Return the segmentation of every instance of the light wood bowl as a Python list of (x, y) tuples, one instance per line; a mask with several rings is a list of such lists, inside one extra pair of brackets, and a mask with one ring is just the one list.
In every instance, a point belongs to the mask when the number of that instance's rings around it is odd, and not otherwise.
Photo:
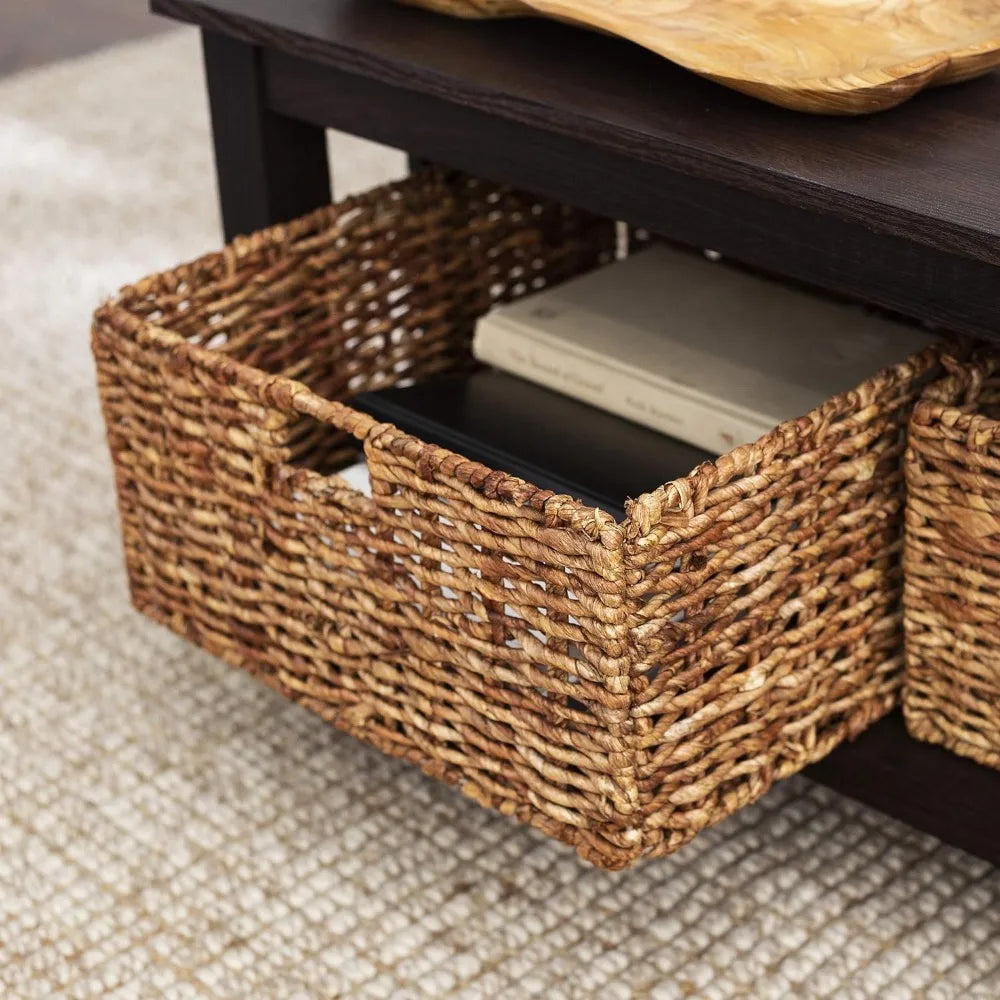
[(1000, 66), (1000, 0), (616, 0), (404, 0), (417, 5), (463, 17), (548, 16), (619, 35), (701, 75), (748, 94), (796, 110), (829, 114), (865, 114), (895, 106), (924, 88), (966, 80)]

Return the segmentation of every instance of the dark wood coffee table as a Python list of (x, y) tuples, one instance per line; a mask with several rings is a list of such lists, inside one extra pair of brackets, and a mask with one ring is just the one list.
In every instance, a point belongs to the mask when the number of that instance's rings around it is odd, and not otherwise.
[[(202, 27), (224, 224), (228, 238), (305, 212), (331, 199), (323, 131), (328, 126), (384, 142), (423, 157), (570, 202), (779, 274), (965, 332), (1000, 340), (1000, 75), (924, 94), (898, 109), (863, 119), (816, 118), (785, 111), (724, 90), (615, 39), (544, 21), (464, 22), (377, 0), (152, 0), (153, 10)], [(806, 771), (809, 776), (984, 858), (1000, 863), (1000, 773), (909, 738), (897, 712)]]

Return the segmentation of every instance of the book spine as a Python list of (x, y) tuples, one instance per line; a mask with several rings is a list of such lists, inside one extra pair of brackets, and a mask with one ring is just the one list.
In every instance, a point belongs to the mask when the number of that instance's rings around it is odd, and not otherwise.
[(641, 379), (574, 351), (568, 343), (557, 345), (536, 341), (528, 334), (488, 320), (479, 322), (473, 344), (473, 354), (479, 361), (716, 454), (723, 453), (738, 445), (753, 441), (771, 429), (771, 425), (763, 425), (718, 410), (700, 400), (682, 396), (670, 384), (656, 385), (646, 377)]

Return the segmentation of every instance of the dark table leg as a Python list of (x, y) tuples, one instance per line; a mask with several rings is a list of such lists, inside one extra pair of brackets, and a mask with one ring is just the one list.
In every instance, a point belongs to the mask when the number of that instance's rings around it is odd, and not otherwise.
[(250, 44), (203, 29), (203, 49), (211, 113), (220, 202), (226, 239), (299, 216), (330, 202), (331, 190), (324, 129), (273, 112), (266, 103), (258, 49)]
[(902, 713), (897, 709), (849, 742), (845, 742), (824, 759), (805, 770), (807, 776), (997, 865), (1000, 865), (1000, 773), (939, 747), (913, 739), (906, 731)]

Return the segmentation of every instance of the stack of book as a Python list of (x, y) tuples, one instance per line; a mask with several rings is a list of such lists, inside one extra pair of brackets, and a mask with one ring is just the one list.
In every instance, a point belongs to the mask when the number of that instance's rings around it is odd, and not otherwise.
[(847, 304), (838, 303), (660, 244), (544, 292), (495, 308), (479, 321), (472, 351), (480, 361), (717, 454), (760, 437), (785, 420), (797, 417), (930, 343), (930, 335)]

